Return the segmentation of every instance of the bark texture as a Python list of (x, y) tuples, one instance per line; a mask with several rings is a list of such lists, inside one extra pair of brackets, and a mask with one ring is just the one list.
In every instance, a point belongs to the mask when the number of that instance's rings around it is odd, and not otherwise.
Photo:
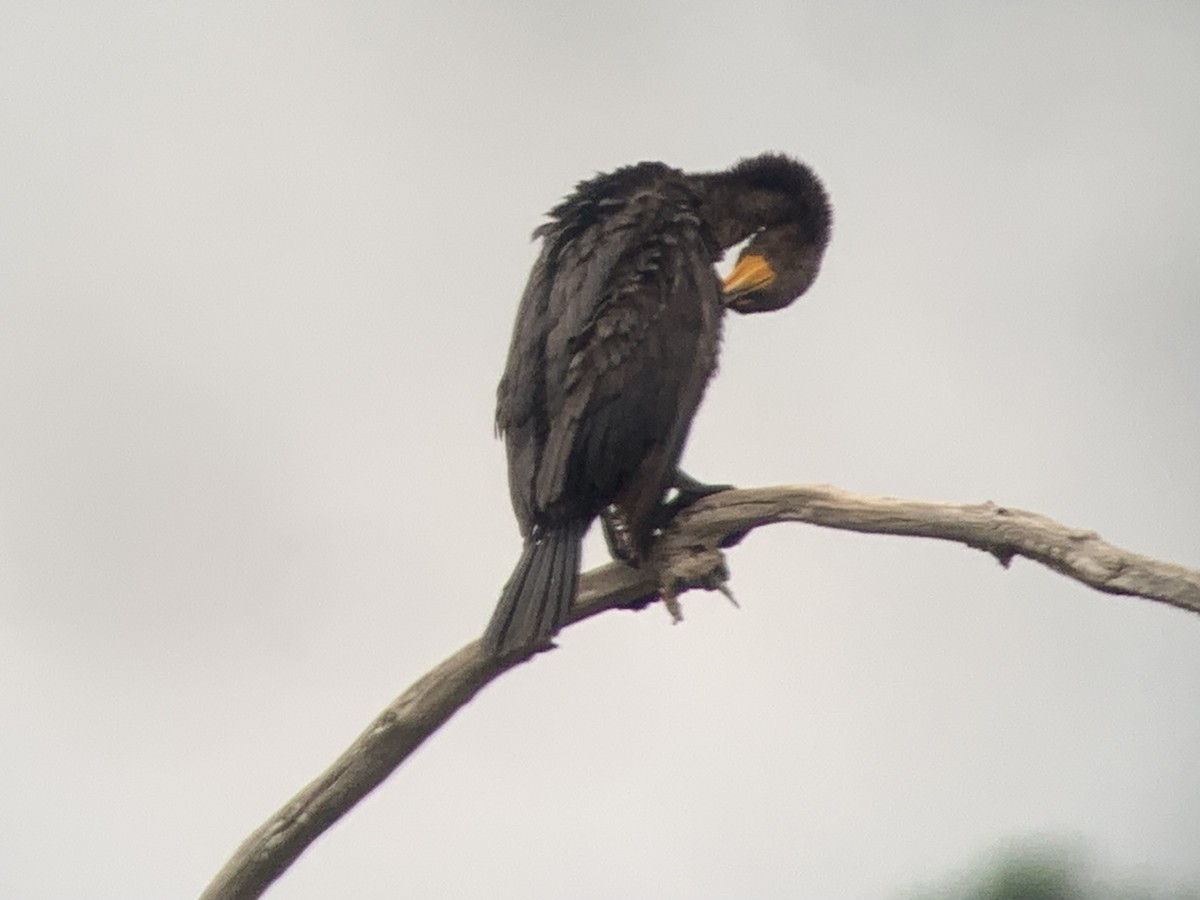
[[(1023, 556), (1103, 592), (1142, 597), (1200, 614), (1200, 572), (1121, 549), (1104, 541), (1093, 531), (1069, 527), (1041, 515), (990, 503), (959, 505), (860, 496), (828, 486), (786, 486), (726, 491), (703, 499), (680, 514), (656, 544), (650, 564), (638, 570), (614, 562), (583, 574), (569, 622), (576, 622), (614, 607), (638, 608), (660, 597), (677, 614), (676, 596), (691, 588), (721, 589), (727, 573), (721, 548), (755, 528), (779, 522), (798, 522), (858, 532), (932, 538), (955, 542), (990, 553), (1006, 568), (1016, 556)], [(391, 703), (325, 772), (310, 783), (247, 838), (201, 896), (201, 900), (246, 900), (260, 896), (322, 833), (392, 773), (428, 737), (490, 681), (535, 654), (502, 660), (491, 659), (474, 640), (430, 671)]]

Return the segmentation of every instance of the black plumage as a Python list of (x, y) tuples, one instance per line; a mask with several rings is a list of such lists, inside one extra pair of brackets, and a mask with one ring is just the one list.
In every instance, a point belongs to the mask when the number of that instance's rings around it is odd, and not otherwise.
[[(808, 168), (784, 156), (766, 155), (743, 161), (725, 172), (689, 175), (660, 163), (640, 163), (581, 183), (535, 233), (543, 243), (519, 306), (506, 368), (498, 389), (496, 428), (506, 440), (511, 498), (525, 546), (483, 638), (486, 651), (502, 656), (546, 642), (565, 624), (577, 586), (581, 540), (594, 518), (604, 513), (613, 552), (635, 564), (648, 553), (696, 409), (716, 363), (725, 306), (745, 313), (780, 308), (798, 297), (815, 278), (829, 233), (830, 211), (823, 188)], [(723, 287), (712, 266), (724, 249), (751, 238)]]

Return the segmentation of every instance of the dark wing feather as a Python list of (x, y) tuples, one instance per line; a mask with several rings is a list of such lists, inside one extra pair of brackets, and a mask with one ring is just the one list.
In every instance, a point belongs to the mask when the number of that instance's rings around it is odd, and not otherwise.
[(629, 169), (615, 175), (626, 178), (622, 196), (612, 196), (612, 184), (588, 185), (555, 212), (561, 217), (542, 229), (544, 247), (523, 298), (507, 368), (499, 390), (497, 424), (507, 438), (514, 509), (527, 535), (533, 526), (595, 516), (637, 474), (649, 492), (661, 495), (677, 462), (693, 414), (715, 362), (720, 320), (720, 288), (711, 267), (713, 242), (694, 211), (694, 199), (682, 181), (663, 174), (664, 166), (629, 184)]
[(496, 431), (505, 439), (509, 464), (509, 484), (511, 500), (522, 535), (528, 538), (534, 517), (531, 474), (537, 470), (541, 440), (545, 432), (545, 413), (543, 361), (546, 335), (549, 325), (547, 310), (551, 277), (552, 248), (547, 242), (535, 263), (519, 305), (506, 367), (497, 390)]

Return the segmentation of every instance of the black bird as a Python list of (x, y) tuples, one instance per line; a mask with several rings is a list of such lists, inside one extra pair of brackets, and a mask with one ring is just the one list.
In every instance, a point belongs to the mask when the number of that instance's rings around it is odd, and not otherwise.
[[(825, 190), (810, 169), (786, 156), (768, 154), (744, 160), (724, 172), (688, 174), (656, 162), (642, 162), (581, 183), (534, 233), (543, 243), (519, 306), (506, 368), (498, 388), (496, 431), (506, 439), (512, 502), (525, 546), (482, 639), (486, 652), (501, 657), (546, 643), (565, 623), (577, 588), (581, 540), (596, 516), (603, 515), (611, 550), (634, 565), (646, 557), (656, 529), (664, 524), (663, 501), (673, 485), (695, 497), (705, 488), (676, 470), (692, 419), (716, 364), (724, 308), (746, 313), (778, 309), (793, 302), (815, 280), (829, 236), (831, 213)], [(723, 286), (713, 267), (725, 249), (750, 238)]]

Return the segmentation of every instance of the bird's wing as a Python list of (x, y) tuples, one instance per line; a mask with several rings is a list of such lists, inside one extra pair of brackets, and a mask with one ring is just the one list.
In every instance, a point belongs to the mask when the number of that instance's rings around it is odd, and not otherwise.
[(535, 518), (533, 485), (546, 429), (544, 402), (544, 362), (546, 335), (550, 324), (547, 312), (552, 278), (553, 245), (547, 240), (533, 268), (519, 305), (505, 370), (498, 386), (495, 422), (497, 434), (505, 439), (509, 465), (509, 489), (514, 510), (522, 535), (528, 537)]
[[(497, 391), (496, 428), (508, 446), (510, 497), (523, 534), (528, 535), (536, 518), (554, 501), (536, 490), (552, 423), (561, 422), (567, 402), (564, 389), (574, 348), (595, 324), (596, 317), (626, 278), (613, 274), (627, 256), (635, 255), (651, 237), (655, 219), (653, 212), (662, 200), (644, 192), (631, 198), (603, 195), (603, 184), (590, 183), (553, 212), (556, 218), (534, 232), (543, 239), (542, 249), (532, 269), (518, 308), (506, 366)], [(542, 476), (543, 484), (556, 477), (562, 482), (561, 466), (565, 464), (569, 450), (549, 464), (560, 468), (558, 476)], [(558, 498), (564, 492), (561, 486), (548, 492)], [(581, 394), (575, 388), (576, 407)]]
[(519, 304), (506, 367), (497, 391), (496, 430), (502, 435), (533, 420), (537, 414), (537, 396), (547, 377), (562, 379), (564, 372), (545, 372), (547, 342), (553, 332), (558, 343), (584, 332), (610, 297), (614, 270), (624, 257), (653, 237), (655, 197), (647, 191), (628, 200), (612, 198), (564, 205), (563, 210), (571, 218), (546, 224), (535, 233), (543, 237), (543, 247), (534, 265)]
[(553, 273), (552, 268), (553, 246), (547, 240), (533, 267), (519, 304), (505, 370), (497, 389), (496, 428), (498, 435), (507, 437), (510, 432), (529, 424), (536, 414), (538, 386), (542, 379), (543, 360), (546, 335), (549, 328), (548, 307)]
[(595, 514), (651, 456), (662, 463), (647, 478), (668, 478), (677, 462), (689, 424), (715, 361), (720, 315), (720, 289), (711, 266), (712, 250), (699, 220), (689, 204), (655, 189), (636, 193), (562, 248), (547, 296), (548, 328), (545, 334), (543, 401), (545, 432), (532, 484), (531, 507), (537, 510), (561, 510), (568, 515)]

